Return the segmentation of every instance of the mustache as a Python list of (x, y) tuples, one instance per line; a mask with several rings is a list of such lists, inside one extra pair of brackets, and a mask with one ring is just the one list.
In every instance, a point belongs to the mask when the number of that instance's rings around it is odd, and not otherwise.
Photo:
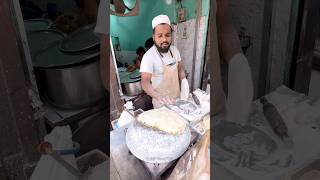
[(160, 44), (162, 45), (166, 44), (169, 45), (169, 43), (168, 42), (164, 42)]

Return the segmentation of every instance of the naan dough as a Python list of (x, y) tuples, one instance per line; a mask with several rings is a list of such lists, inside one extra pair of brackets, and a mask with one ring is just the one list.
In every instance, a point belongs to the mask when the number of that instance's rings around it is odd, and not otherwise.
[(137, 119), (139, 123), (140, 123), (148, 127), (152, 128), (171, 134), (182, 134), (186, 128), (186, 124), (182, 117), (181, 117), (176, 113), (166, 108), (157, 108), (159, 109), (155, 109), (147, 111), (139, 115)]

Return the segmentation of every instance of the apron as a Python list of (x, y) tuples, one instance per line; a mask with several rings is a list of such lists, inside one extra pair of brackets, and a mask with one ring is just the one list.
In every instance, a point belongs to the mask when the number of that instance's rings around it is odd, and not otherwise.
[[(163, 77), (160, 83), (155, 89), (158, 92), (164, 96), (168, 96), (172, 98), (178, 98), (180, 94), (180, 89), (178, 73), (178, 62), (172, 55), (171, 50), (170, 52), (175, 64), (171, 66), (170, 65), (166, 65), (163, 60), (162, 57), (160, 57), (162, 62), (163, 68)], [(154, 98), (153, 97), (152, 102), (154, 109), (159, 108), (162, 104)]]

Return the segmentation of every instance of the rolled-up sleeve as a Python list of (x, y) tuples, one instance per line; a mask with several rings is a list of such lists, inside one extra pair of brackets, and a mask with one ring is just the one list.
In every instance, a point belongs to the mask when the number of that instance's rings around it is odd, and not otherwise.
[(151, 60), (148, 55), (150, 54), (145, 54), (142, 59), (140, 67), (140, 72), (154, 73), (153, 72), (153, 65)]

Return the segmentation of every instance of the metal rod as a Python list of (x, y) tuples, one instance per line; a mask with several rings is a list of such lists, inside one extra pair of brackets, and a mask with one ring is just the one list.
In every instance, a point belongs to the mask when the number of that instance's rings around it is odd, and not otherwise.
[(120, 79), (117, 66), (115, 54), (111, 38), (110, 36), (110, 46), (111, 50), (112, 58), (114, 65), (114, 67), (116, 71), (116, 75), (118, 83), (120, 96), (123, 96), (123, 93), (120, 81)]

